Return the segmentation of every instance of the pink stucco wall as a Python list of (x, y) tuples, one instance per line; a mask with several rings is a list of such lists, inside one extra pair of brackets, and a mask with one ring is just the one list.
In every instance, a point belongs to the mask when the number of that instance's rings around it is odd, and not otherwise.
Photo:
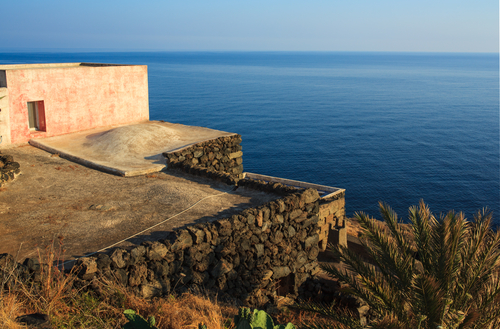
[[(149, 119), (147, 66), (89, 66), (29, 68), (6, 70), (7, 86), (9, 93), (9, 113), (11, 137), (11, 144), (26, 142), (33, 138), (53, 136), (105, 126), (130, 123)], [(28, 125), (28, 117), (27, 102), (44, 100), (46, 131), (30, 131)]]

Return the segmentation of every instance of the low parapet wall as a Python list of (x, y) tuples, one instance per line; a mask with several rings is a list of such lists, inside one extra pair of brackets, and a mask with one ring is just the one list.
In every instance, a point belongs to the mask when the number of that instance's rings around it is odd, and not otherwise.
[[(198, 224), (172, 232), (159, 241), (149, 241), (131, 249), (116, 249), (109, 253), (103, 253), (79, 259), (77, 265), (79, 278), (85, 282), (97, 277), (112, 278), (140, 295), (149, 298), (168, 294), (175, 290), (197, 287), (222, 291), (246, 304), (255, 306), (277, 301), (277, 296), (312, 298), (314, 293), (306, 283), (320, 270), (317, 261), (318, 253), (325, 249), (329, 232), (337, 232), (337, 243), (342, 243), (342, 236), (345, 232), (345, 209), (344, 190), (265, 176), (267, 180), (248, 177), (240, 173), (241, 163), (228, 155), (237, 153), (241, 159), (241, 136), (220, 137), (216, 142), (205, 142), (165, 155), (169, 160), (169, 165), (191, 173), (216, 179), (277, 195), (277, 199), (261, 206), (247, 209), (229, 218)], [(39, 281), (42, 268), (37, 259), (27, 259), (21, 264), (15, 264), (13, 256), (0, 254), (0, 277), (6, 278), (4, 288), (12, 289), (15, 284), (15, 277), (28, 281)], [(215, 151), (223, 162), (230, 164), (217, 167)], [(238, 168), (230, 174), (227, 169)], [(305, 188), (310, 185), (317, 188)]]
[(236, 135), (220, 137), (216, 139), (195, 144), (182, 149), (163, 153), (167, 161), (168, 168), (179, 168), (189, 172), (190, 168), (195, 168), (204, 169), (209, 173), (218, 173), (237, 180), (242, 178), (243, 169), (242, 158), (241, 135)]
[[(213, 179), (224, 182), (231, 185), (244, 186), (258, 190), (285, 196), (289, 195), (300, 189), (312, 188), (321, 194), (318, 203), (317, 223), (315, 223), (317, 231), (317, 240), (315, 244), (319, 251), (326, 251), (328, 243), (338, 245), (347, 246), (347, 225), (345, 211), (345, 190), (326, 186), (262, 175), (249, 173), (235, 175), (219, 168), (218, 172), (213, 168), (201, 167), (197, 161), (190, 161), (186, 158), (180, 163), (179, 158), (183, 153), (176, 154), (163, 154), (168, 158), (169, 168), (177, 168), (188, 173)], [(298, 294), (302, 297), (307, 298), (314, 297), (315, 292), (310, 289), (305, 289)], [(197, 146), (193, 146), (185, 150), (186, 154), (193, 153)], [(293, 279), (293, 285), (301, 281)], [(285, 281), (289, 282), (291, 280), (288, 276)], [(241, 150), (241, 146), (236, 149)], [(221, 150), (218, 147), (216, 151)]]
[[(318, 192), (313, 189), (301, 190), (255, 208), (246, 209), (238, 215), (208, 223), (197, 224), (174, 232), (159, 241), (146, 242), (130, 250), (116, 249), (109, 255), (104, 253), (78, 260), (78, 275), (82, 280), (87, 281), (100, 276), (114, 279), (133, 290), (139, 295), (148, 298), (167, 294), (176, 289), (195, 286), (221, 291), (250, 305), (262, 305), (274, 300), (279, 295), (302, 296), (304, 291), (301, 287), (305, 281), (319, 271), (317, 260), (318, 255), (320, 198)], [(37, 279), (37, 274), (41, 269), (36, 259), (26, 259), (22, 265), (18, 263), (16, 270), (33, 279)], [(11, 263), (12, 256), (2, 255), (0, 259), (0, 265)]]
[[(325, 227), (336, 229), (339, 224), (345, 227), (344, 195), (342, 191), (327, 198), (321, 198), (316, 189), (299, 189), (278, 183), (249, 179), (239, 180), (238, 184), (283, 196), (261, 206), (247, 209), (229, 218), (198, 224), (172, 232), (159, 241), (149, 241), (131, 249), (116, 249), (109, 253), (103, 253), (79, 259), (77, 265), (79, 278), (85, 282), (100, 277), (116, 280), (139, 295), (148, 298), (165, 295), (177, 290), (196, 287), (224, 292), (248, 305), (255, 306), (277, 301), (278, 296), (313, 298), (314, 292), (306, 284), (320, 270), (316, 258), (326, 242), (323, 235)], [(0, 254), (0, 275), (13, 272), (13, 267), (25, 281), (37, 280), (42, 269), (37, 259), (27, 259), (21, 264), (14, 265), (8, 270), (6, 266), (13, 263), (13, 256)], [(13, 288), (14, 282), (5, 281), (5, 288)]]
[[(345, 211), (345, 190), (338, 188), (315, 184), (293, 180), (251, 173), (244, 173), (244, 179), (239, 181), (237, 185), (243, 185), (266, 191), (270, 191), (275, 190), (286, 193), (287, 190), (298, 188), (312, 188), (318, 191), (321, 197), (320, 202), (319, 220), (318, 224), (320, 228), (320, 237), (319, 245), (321, 251), (325, 251), (329, 241), (334, 244), (340, 244), (347, 247), (347, 235)], [(331, 234), (331, 239), (328, 238)]]

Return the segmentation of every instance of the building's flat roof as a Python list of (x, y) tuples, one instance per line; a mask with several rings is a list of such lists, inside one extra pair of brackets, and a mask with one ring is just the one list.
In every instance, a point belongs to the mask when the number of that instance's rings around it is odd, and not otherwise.
[(0, 70), (8, 70), (31, 69), (38, 69), (59, 68), (64, 68), (87, 67), (97, 67), (120, 66), (139, 66), (137, 65), (120, 64), (98, 63), (88, 63), (82, 62), (80, 63), (47, 63), (25, 64), (18, 64), (0, 65)]

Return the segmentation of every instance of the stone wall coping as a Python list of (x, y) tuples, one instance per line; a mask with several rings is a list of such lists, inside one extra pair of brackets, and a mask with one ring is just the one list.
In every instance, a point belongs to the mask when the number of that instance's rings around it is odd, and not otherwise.
[(320, 195), (321, 199), (328, 199), (336, 196), (340, 194), (345, 193), (345, 189), (332, 187), (294, 180), (281, 178), (253, 173), (245, 172), (243, 174), (243, 178), (246, 179), (262, 180), (268, 182), (275, 182), (290, 186), (301, 188), (312, 188), (317, 190)]
[(208, 142), (215, 141), (221, 138), (228, 137), (236, 137), (240, 136), (239, 134), (235, 133), (227, 133), (227, 135), (225, 135), (215, 138), (211, 138), (201, 141), (194, 143), (188, 144), (184, 146), (174, 149), (170, 150), (166, 152), (163, 152), (164, 155), (171, 154), (175, 153), (176, 152), (182, 151), (186, 149), (200, 145)]

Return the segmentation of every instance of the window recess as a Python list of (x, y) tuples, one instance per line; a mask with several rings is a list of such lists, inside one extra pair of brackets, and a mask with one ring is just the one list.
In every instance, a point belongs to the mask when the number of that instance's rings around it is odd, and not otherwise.
[(27, 103), (28, 109), (28, 119), (29, 129), (33, 131), (46, 131), (44, 105), (44, 101), (35, 101)]

